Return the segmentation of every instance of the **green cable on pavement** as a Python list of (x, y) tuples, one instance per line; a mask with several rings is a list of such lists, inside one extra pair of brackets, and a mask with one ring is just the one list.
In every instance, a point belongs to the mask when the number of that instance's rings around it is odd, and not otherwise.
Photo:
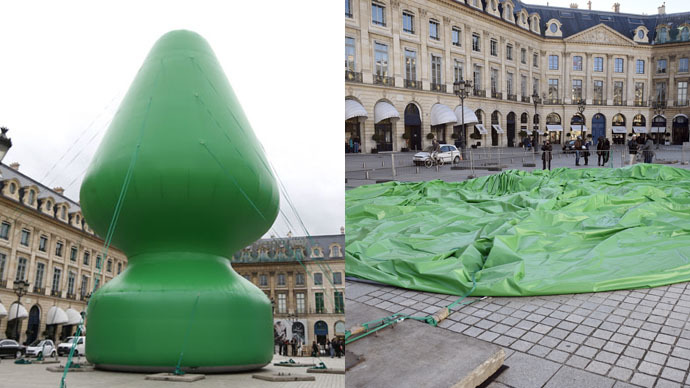
[[(451, 304), (445, 307), (445, 316), (440, 317), (440, 313), (444, 312), (443, 308), (439, 313), (422, 317), (396, 313), (390, 316), (363, 323), (357, 326), (358, 330), (353, 334), (351, 329), (345, 331), (345, 343), (346, 345), (396, 323), (401, 322), (407, 319), (411, 319), (427, 323), (433, 326), (437, 326), (439, 322), (449, 315), (452, 309), (458, 305), (465, 306), (473, 303), (481, 299), (475, 299), (468, 302), (460, 303), (476, 289), (476, 274), (478, 271), (472, 274), (473, 285), (469, 291), (464, 294)], [(351, 338), (354, 334), (355, 338)], [(374, 327), (371, 330), (370, 326)]]
[(180, 368), (181, 362), (183, 357), (184, 351), (188, 342), (189, 337), (191, 330), (192, 325), (196, 311), (200, 295), (198, 292), (198, 294), (193, 307), (189, 324), (185, 337), (179, 359), (175, 369), (173, 373), (179, 376), (186, 374)]

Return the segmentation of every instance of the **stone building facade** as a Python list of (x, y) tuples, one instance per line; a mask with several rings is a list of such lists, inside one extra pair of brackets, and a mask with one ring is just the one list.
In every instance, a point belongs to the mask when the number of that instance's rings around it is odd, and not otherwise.
[[(83, 217), (79, 204), (64, 196), (61, 188), (50, 189), (37, 181), (19, 172), (19, 164), (13, 164), (9, 167), (1, 163), (0, 196), (0, 338), (16, 338), (21, 343), (30, 343), (36, 339), (49, 338), (58, 341), (74, 333), (92, 290), (108, 281), (125, 269), (127, 262), (125, 255), (115, 247), (111, 246), (106, 257), (102, 255), (104, 241), (91, 230)], [(21, 297), (21, 304), (17, 307), (18, 296), (14, 293), (15, 281), (23, 280), (29, 282), (28, 293)]]
[[(345, 286), (344, 234), (324, 235), (305, 237), (295, 237), (262, 239), (232, 256), (232, 267), (241, 275), (263, 290), (273, 303), (274, 309), (274, 333), (277, 339), (291, 339), (296, 336), (303, 345), (308, 345), (315, 341), (322, 344), (328, 339), (344, 336), (345, 326), (344, 295)], [(305, 351), (309, 351), (310, 347), (306, 346)]]
[[(354, 151), (350, 139), (358, 140), (359, 152), (388, 151), (423, 148), (430, 144), (430, 133), (448, 144), (455, 141), (484, 146), (518, 146), (521, 140), (520, 132), (532, 133), (534, 128), (557, 144), (579, 135), (606, 136), (615, 143), (623, 143), (632, 133), (651, 133), (661, 141), (677, 144), (688, 142), (688, 94), (690, 46), (690, 13), (666, 14), (663, 5), (655, 15), (622, 14), (617, 2), (611, 12), (529, 5), (515, 0), (348, 0), (345, 4), (345, 47), (346, 151)], [(474, 82), (473, 90), (464, 102), (467, 126), (462, 126), (460, 100), (453, 92), (453, 83), (460, 79)], [(584, 121), (578, 114), (578, 102), (585, 101)], [(535, 92), (541, 101), (534, 107)]]

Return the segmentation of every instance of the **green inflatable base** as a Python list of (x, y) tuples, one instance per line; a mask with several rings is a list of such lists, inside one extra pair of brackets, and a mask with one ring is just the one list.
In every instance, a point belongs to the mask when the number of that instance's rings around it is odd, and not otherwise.
[(201, 253), (183, 252), (161, 252), (132, 257), (126, 270), (92, 295), (87, 312), (88, 319), (86, 351), (87, 360), (100, 369), (139, 372), (173, 371), (182, 356), (180, 369), (186, 372), (208, 373), (250, 370), (260, 368), (271, 362), (273, 355), (272, 307), (269, 300), (261, 290), (235, 272), (226, 258)]

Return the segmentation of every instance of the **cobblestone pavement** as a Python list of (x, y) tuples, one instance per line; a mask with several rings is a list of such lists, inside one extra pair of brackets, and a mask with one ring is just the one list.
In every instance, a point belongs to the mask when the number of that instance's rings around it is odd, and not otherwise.
[[(494, 343), (503, 347), (507, 355), (505, 363), (509, 368), (490, 384), (490, 388), (567, 387), (673, 387), (690, 386), (690, 321), (690, 283), (682, 283), (662, 287), (595, 293), (530, 297), (491, 297), (461, 308), (438, 325), (451, 333), (460, 333)], [(346, 298), (380, 308), (392, 313), (419, 315), (429, 315), (455, 301), (458, 297), (348, 281), (346, 285)], [(349, 327), (358, 322), (348, 322)]]
[[(541, 153), (526, 152), (519, 148), (501, 148), (497, 147), (472, 150), (472, 164), (469, 160), (469, 149), (464, 161), (459, 164), (463, 169), (451, 169), (451, 165), (446, 164), (437, 170), (435, 168), (415, 167), (412, 162), (413, 152), (399, 153), (364, 154), (346, 154), (346, 185), (347, 189), (384, 180), (417, 181), (440, 179), (447, 181), (464, 181), (472, 174), (476, 177), (489, 175), (497, 172), (487, 170), (487, 166), (501, 166), (503, 170), (510, 169), (518, 169), (528, 171), (542, 168)], [(656, 151), (655, 161), (681, 168), (690, 168), (687, 162), (690, 158), (690, 150), (684, 150), (679, 146), (662, 146)], [(597, 156), (595, 151), (590, 151), (592, 155), (589, 159), (589, 165), (584, 166), (584, 158), (581, 158), (580, 166), (575, 166), (575, 154), (564, 154), (558, 149), (553, 152), (552, 169), (561, 167), (578, 168), (597, 168)], [(619, 146), (614, 146), (610, 162), (607, 166), (616, 168), (627, 165), (629, 161), (629, 155), (626, 148)], [(396, 167), (394, 177), (392, 166), (394, 162)], [(534, 163), (534, 167), (524, 166)]]
[[(316, 381), (302, 382), (270, 382), (252, 378), (253, 374), (280, 372), (306, 374), (306, 368), (290, 368), (274, 366), (272, 364), (258, 371), (230, 374), (207, 374), (205, 379), (191, 383), (179, 382), (169, 382), (145, 380), (145, 374), (98, 371), (88, 372), (69, 372), (66, 383), (69, 388), (86, 387), (142, 387), (151, 388), (164, 387), (168, 388), (176, 387), (213, 388), (230, 387), (255, 388), (262, 387), (285, 388), (345, 388), (345, 374), (308, 374), (315, 377)], [(47, 371), (46, 367), (57, 364), (45, 364), (15, 365), (14, 360), (4, 359), (0, 362), (0, 388), (18, 388), (22, 387), (43, 388), (52, 388), (59, 387), (62, 374)], [(336, 358), (324, 357), (320, 359), (328, 366), (341, 369), (345, 367), (344, 358)], [(309, 357), (294, 358), (296, 362), (313, 362), (318, 364), (319, 360)], [(276, 355), (272, 362), (284, 361), (290, 358)], [(67, 357), (60, 357), (61, 364), (65, 363)]]

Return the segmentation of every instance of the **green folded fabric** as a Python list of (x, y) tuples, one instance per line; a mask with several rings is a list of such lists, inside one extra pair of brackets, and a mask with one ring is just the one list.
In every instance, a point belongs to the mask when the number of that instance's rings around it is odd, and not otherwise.
[(360, 187), (346, 192), (346, 271), (348, 275), (410, 289), (460, 295), (472, 288), (472, 274), (476, 272), (477, 288), (471, 295), (512, 296), (582, 293), (655, 286), (690, 281), (690, 171), (662, 165), (638, 164), (631, 167), (616, 169), (557, 169), (550, 171), (537, 170), (532, 173), (516, 170), (456, 183), (437, 181), (414, 183), (391, 182)]

